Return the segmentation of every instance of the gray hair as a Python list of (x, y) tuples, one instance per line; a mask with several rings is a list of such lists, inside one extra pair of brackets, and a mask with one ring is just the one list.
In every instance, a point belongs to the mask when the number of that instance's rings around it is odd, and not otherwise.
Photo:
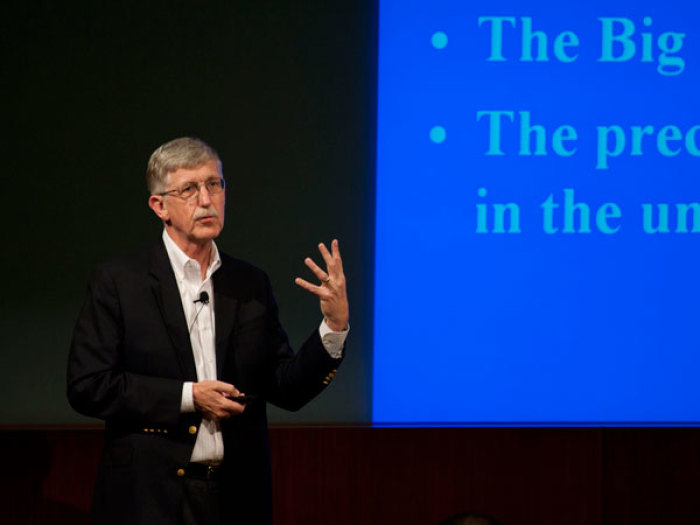
[(216, 161), (221, 172), (222, 164), (217, 152), (210, 146), (200, 139), (189, 137), (181, 137), (173, 140), (162, 145), (155, 150), (148, 161), (146, 176), (146, 181), (149, 192), (153, 194), (165, 191), (166, 187), (168, 174), (182, 168), (189, 169), (196, 168), (209, 161)]

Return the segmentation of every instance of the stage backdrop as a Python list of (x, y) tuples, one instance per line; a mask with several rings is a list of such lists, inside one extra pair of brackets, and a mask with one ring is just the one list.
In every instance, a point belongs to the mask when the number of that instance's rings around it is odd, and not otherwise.
[(302, 6), (246, 1), (36, 5), (16, 2), (5, 9), (0, 32), (2, 65), (4, 219), (0, 386), (0, 425), (99, 423), (76, 415), (65, 402), (65, 365), (70, 337), (91, 267), (108, 257), (154, 243), (161, 227), (146, 205), (145, 163), (156, 145), (181, 135), (198, 135), (220, 151), (227, 180), (228, 213), (219, 247), (268, 270), (291, 341), (297, 346), (320, 321), (316, 300), (293, 285), (295, 275), (309, 275), (302, 261), (321, 240), (341, 239), (351, 302), (351, 331), (346, 362), (327, 392), (297, 415), (272, 410), (273, 422), (372, 423), (380, 425), (679, 425), (700, 423), (699, 351), (696, 335), (700, 209), (699, 30), (695, 3), (674, 1), (534, 2), (370, 2), (316, 2)]
[(120, 2), (82, 2), (55, 3), (13, 2), (3, 8), (0, 43), (3, 72), (3, 207), (0, 384), (0, 425), (100, 423), (74, 414), (65, 398), (65, 372), (70, 336), (83, 299), (90, 270), (98, 261), (157, 242), (162, 227), (147, 205), (145, 166), (152, 151), (163, 142), (182, 135), (199, 136), (219, 150), (227, 183), (227, 223), (218, 244), (222, 250), (258, 265), (269, 273), (280, 307), (282, 322), (297, 347), (322, 320), (316, 299), (293, 284), (297, 275), (313, 278), (302, 262), (306, 256), (318, 257), (317, 242), (339, 238), (349, 284), (352, 331), (345, 363), (326, 393), (298, 414), (273, 411), (273, 421), (367, 421), (369, 417), (374, 151), (376, 88), (376, 8), (363, 1), (340, 7), (323, 2), (267, 3), (250, 1)]

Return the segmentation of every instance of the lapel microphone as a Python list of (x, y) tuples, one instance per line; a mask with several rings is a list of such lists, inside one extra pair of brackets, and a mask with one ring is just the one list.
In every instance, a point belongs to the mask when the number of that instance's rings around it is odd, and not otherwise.
[(208, 304), (209, 300), (209, 296), (207, 292), (206, 291), (202, 291), (198, 299), (194, 300), (195, 304), (199, 302), (200, 302), (204, 305)]
[(207, 305), (209, 302), (209, 294), (205, 291), (201, 291), (199, 298), (193, 301), (196, 306), (197, 303), (201, 303), (201, 305), (198, 309), (194, 318), (188, 330), (191, 334), (191, 331), (204, 305)]

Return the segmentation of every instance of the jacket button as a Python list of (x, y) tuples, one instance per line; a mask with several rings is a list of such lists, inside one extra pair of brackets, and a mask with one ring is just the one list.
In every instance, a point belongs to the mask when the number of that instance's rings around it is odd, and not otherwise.
[(190, 426), (188, 430), (190, 435), (196, 434), (197, 432), (197, 427), (195, 426)]
[(185, 470), (183, 469), (178, 469), (177, 472), (177, 476), (179, 477), (183, 477), (185, 474)]

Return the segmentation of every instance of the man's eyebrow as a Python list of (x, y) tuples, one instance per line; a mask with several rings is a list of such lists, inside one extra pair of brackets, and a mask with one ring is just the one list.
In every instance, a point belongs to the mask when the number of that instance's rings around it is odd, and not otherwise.
[(200, 182), (218, 181), (224, 177), (217, 175), (210, 175), (208, 176), (207, 176), (203, 179), (194, 179), (186, 181), (185, 181), (181, 184), (186, 184)]

